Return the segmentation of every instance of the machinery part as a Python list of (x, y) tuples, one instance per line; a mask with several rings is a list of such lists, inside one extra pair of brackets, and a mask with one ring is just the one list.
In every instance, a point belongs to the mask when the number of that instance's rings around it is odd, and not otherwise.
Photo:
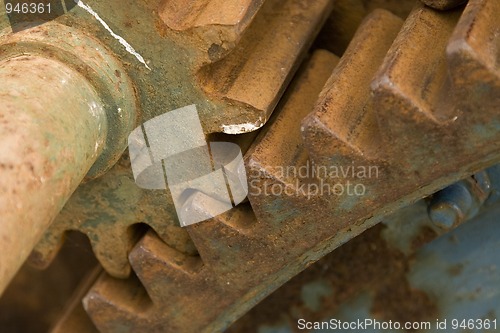
[(82, 75), (93, 88), (100, 99), (105, 112), (105, 119), (107, 123), (107, 131), (103, 149), (100, 155), (87, 174), (85, 178), (90, 179), (96, 178), (106, 173), (118, 160), (127, 146), (128, 135), (135, 126), (138, 114), (134, 89), (131, 81), (121, 64), (107, 48), (99, 41), (85, 33), (67, 26), (53, 22), (47, 22), (40, 26), (32, 26), (31, 23), (19, 24), (24, 30), (20, 32), (11, 33), (11, 28), (6, 28), (0, 32), (0, 49), (1, 59), (6, 59), (20, 55), (34, 55), (57, 60)]
[[(146, 3), (129, 0), (117, 2), (89, 0), (78, 1), (78, 5), (66, 15), (59, 17), (55, 21), (86, 31), (91, 31), (120, 57), (129, 63), (127, 68), (136, 85), (141, 111), (141, 123), (165, 112), (195, 103), (200, 111), (201, 124), (207, 133), (224, 132), (234, 134), (257, 129), (266, 121), (333, 6), (330, 0), (239, 0), (229, 5), (220, 6), (221, 0), (210, 0), (195, 2), (160, 0), (150, 1)], [(265, 81), (267, 90), (260, 87)], [(252, 128), (242, 124), (253, 124)]]
[[(406, 20), (391, 46), (391, 39), (399, 28), (397, 19), (386, 12), (376, 12), (365, 21), (320, 95), (328, 67), (332, 68), (334, 56), (319, 52), (313, 57), (307, 69), (293, 85), (269, 131), (261, 136), (247, 154), (250, 182), (259, 192), (250, 193), (249, 198), (257, 220), (245, 206), (204, 223), (187, 228), (201, 258), (185, 256), (166, 246), (152, 233), (148, 233), (131, 252), (129, 259), (146, 292), (137, 293), (137, 287), (130, 287), (128, 291), (117, 287), (118, 282), (107, 276), (100, 277), (83, 302), (99, 330), (112, 332), (125, 328), (130, 331), (221, 331), (246, 310), (291, 277), (322, 256), (379, 221), (387, 213), (434, 192), (446, 184), (463, 178), (498, 160), (498, 114), (499, 82), (495, 68), (496, 56), (492, 52), (499, 41), (492, 37), (498, 29), (491, 13), (499, 12), (495, 1), (471, 0), (460, 20), (460, 11), (438, 13), (423, 6), (417, 6)], [(317, 185), (313, 177), (284, 176), (282, 170), (292, 162), (298, 167), (308, 164), (303, 147), (312, 147), (310, 156), (317, 165), (355, 167), (381, 166), (376, 179), (364, 178), (365, 196), (342, 194), (301, 194), (301, 182)], [(367, 75), (357, 74), (356, 85), (349, 86), (351, 65), (360, 54), (365, 54)], [(314, 112), (303, 121), (305, 146), (301, 144), (297, 114), (311, 109), (318, 93), (320, 97)], [(344, 101), (328, 97), (356, 95), (358, 88), (362, 93), (341, 117), (334, 111), (342, 109)], [(264, 189), (275, 184), (291, 189), (299, 195), (266, 195)], [(197, 200), (200, 211), (215, 206), (218, 202), (199, 193)], [(380, 44), (370, 40), (378, 37), (390, 40)], [(359, 175), (348, 174), (345, 180), (355, 181)], [(335, 179), (326, 179), (324, 184), (334, 186)], [(380, 35), (369, 34), (365, 31), (379, 31)], [(429, 58), (420, 57), (424, 48)], [(492, 47), (478, 47), (479, 41)], [(370, 59), (374, 47), (378, 56)], [(335, 119), (338, 123), (326, 122), (326, 118)]]
[[(134, 81), (140, 105), (142, 123), (168, 111), (187, 105), (196, 104), (206, 134), (221, 132), (234, 134), (257, 130), (267, 120), (332, 7), (330, 0), (288, 0), (240, 1), (231, 6), (226, 5), (215, 11), (221, 1), (204, 1), (198, 6), (189, 7), (182, 1), (156, 1), (145, 3), (128, 0), (119, 4), (91, 0), (87, 2), (78, 1), (78, 7), (55, 20), (59, 23), (70, 25), (77, 29), (92, 31), (123, 59), (131, 59), (131, 53), (118, 42), (109, 38), (111, 26), (125, 26), (124, 30), (112, 32), (134, 47), (135, 60), (127, 66), (129, 75)], [(89, 236), (97, 256), (107, 272), (116, 277), (125, 278), (131, 273), (127, 255), (137, 239), (136, 224), (145, 223), (152, 227), (167, 244), (185, 255), (194, 256), (197, 252), (186, 231), (180, 228), (170, 194), (163, 191), (148, 191), (137, 188), (132, 177), (128, 156), (124, 156), (118, 165), (102, 177), (79, 188), (35, 249), (33, 257), (38, 266), (46, 266), (57, 252), (66, 230), (80, 230)], [(116, 7), (127, 8), (127, 11), (116, 11)]]
[[(500, 248), (497, 235), (500, 228), (498, 223), (499, 206), (485, 209), (471, 220), (452, 231), (430, 242), (437, 235), (428, 229), (432, 224), (427, 215), (427, 205), (423, 200), (390, 215), (379, 224), (329, 254), (295, 277), (249, 312), (228, 329), (226, 333), (243, 333), (264, 332), (268, 333), (317, 332), (317, 330), (299, 329), (299, 319), (309, 322), (328, 322), (332, 319), (348, 323), (366, 319), (376, 320), (380, 323), (390, 321), (401, 324), (429, 322), (433, 327), (429, 330), (422, 329), (406, 330), (413, 332), (436, 332), (436, 318), (440, 321), (447, 319), (449, 329), (453, 318), (471, 317), (495, 320), (499, 314), (500, 290), (496, 287), (500, 282), (498, 271), (500, 260), (498, 256), (484, 254), (497, 252)], [(364, 329), (377, 330), (372, 326)]]
[[(56, 249), (64, 230), (74, 228), (82, 230), (92, 238), (94, 249), (109, 272), (116, 276), (126, 276), (129, 268), (125, 256), (135, 238), (130, 226), (142, 221), (152, 224), (163, 240), (150, 231), (130, 254), (130, 260), (140, 280), (133, 275), (127, 280), (119, 280), (103, 275), (85, 299), (85, 306), (101, 330), (216, 330), (226, 327), (247, 309), (310, 263), (379, 221), (382, 216), (498, 160), (498, 119), (492, 111), (498, 103), (497, 25), (491, 14), (499, 10), (492, 1), (471, 1), (457, 26), (458, 12), (438, 14), (426, 8), (417, 8), (406, 22), (394, 44), (389, 48), (401, 22), (386, 12), (377, 12), (366, 21), (355, 40), (365, 38), (368, 49), (376, 47), (366, 29), (389, 34), (379, 63), (358, 62), (381, 73), (355, 77), (365, 95), (355, 99), (361, 109), (351, 110), (345, 119), (336, 114), (336, 100), (324, 103), (331, 90), (339, 89), (339, 96), (355, 91), (355, 87), (341, 87), (346, 78), (347, 66), (336, 69), (321, 95), (321, 90), (337, 58), (321, 50), (314, 56), (306, 73), (322, 80), (317, 82), (302, 74), (279, 108), (282, 112), (269, 124), (282, 136), (273, 136), (271, 131), (263, 134), (247, 156), (258, 189), (263, 189), (267, 183), (294, 183), (296, 179), (284, 179), (272, 167), (283, 167), (282, 162), (307, 163), (309, 146), (313, 150), (318, 144), (314, 135), (318, 123), (308, 123), (320, 109), (313, 107), (318, 94), (325, 113), (339, 118), (340, 126), (330, 126), (334, 135), (321, 135), (326, 146), (341, 147), (340, 155), (335, 150), (330, 157), (319, 151), (310, 159), (321, 166), (332, 166), (343, 160), (354, 166), (363, 166), (369, 162), (380, 168), (383, 180), (366, 179), (367, 196), (347, 198), (337, 194), (292, 198), (282, 195), (267, 200), (254, 192), (250, 199), (257, 219), (248, 204), (208, 222), (188, 228), (189, 235), (177, 226), (169, 196), (163, 193), (148, 194), (134, 188), (126, 155), (106, 176), (83, 185), (75, 195), (58, 222), (45, 236), (34, 259), (45, 262)], [(265, 25), (253, 22), (266, 22), (286, 1), (245, 2), (240, 13), (231, 8), (224, 16), (213, 10), (216, 1), (205, 1), (177, 22), (169, 22), (168, 11), (178, 11), (180, 2), (161, 3), (162, 21), (152, 28), (157, 2), (124, 2), (138, 23), (120, 11), (105, 25), (113, 6), (109, 3), (92, 2), (90, 6), (80, 1), (77, 9), (56, 21), (95, 32), (112, 49), (124, 58), (137, 58), (126, 66), (135, 82), (144, 120), (154, 118), (154, 114), (196, 102), (205, 106), (203, 120), (209, 131), (221, 130), (234, 133), (258, 127), (277, 101), (311, 37), (297, 25), (296, 35), (286, 37), (297, 46), (285, 48), (293, 55), (280, 53), (275, 64), (267, 66), (269, 58), (256, 60), (252, 42), (243, 42), (247, 36), (266, 42), (254, 49), (263, 50), (275, 42), (265, 38)], [(285, 14), (279, 16), (279, 22), (301, 21), (312, 32), (312, 26), (303, 22), (304, 2), (287, 2)], [(267, 69), (273, 72), (270, 88), (260, 101), (258, 89), (239, 89), (249, 82), (259, 83)], [(219, 203), (198, 192), (194, 200), (202, 211)], [(299, 111), (302, 117), (314, 108), (314, 113), (303, 122), (306, 145), (302, 144), (299, 122), (290, 110)], [(398, 155), (394, 152), (409, 145), (410, 140), (390, 146), (401, 133), (407, 133), (416, 146)], [(436, 46), (428, 52), (434, 66), (424, 67), (422, 57), (423, 45)], [(314, 6), (310, 21), (314, 27), (326, 14)], [(387, 127), (390, 131), (372, 142), (366, 138)], [(209, 80), (219, 73), (226, 82), (222, 87)], [(141, 33), (148, 33), (148, 42), (155, 45), (147, 51)], [(357, 54), (350, 49), (343, 58), (344, 65)], [(123, 45), (123, 39), (131, 42), (143, 56)], [(444, 56), (447, 42), (453, 30), (455, 35), (448, 47), (449, 57)], [(446, 110), (451, 105), (460, 107), (457, 120), (453, 118), (455, 110)], [(361, 42), (351, 46), (369, 56)], [(164, 89), (155, 90), (154, 82), (165, 82)], [(406, 66), (412, 70), (407, 83), (404, 79)], [(282, 158), (269, 152), (271, 148), (284, 153)], [(318, 185), (314, 179), (305, 179), (304, 184)], [(254, 103), (250, 106), (238, 103), (247, 99)], [(208, 298), (211, 302), (195, 303), (199, 298)], [(329, 70), (314, 69), (320, 62)], [(221, 19), (236, 18), (226, 26)], [(240, 55), (243, 63), (232, 58), (233, 53)], [(430, 147), (421, 142), (422, 136), (430, 141)], [(462, 121), (462, 112), (466, 113), (470, 122)], [(239, 75), (250, 80), (238, 83)], [(449, 153), (443, 152), (449, 143), (452, 148)], [(293, 124), (293, 132), (282, 124)], [(155, 44), (159, 31), (164, 35)], [(255, 77), (248, 68), (257, 68)], [(448, 81), (447, 66), (453, 76)], [(149, 213), (161, 205), (159, 213)], [(424, 160), (431, 156), (430, 167)], [(214, 43), (218, 38), (228, 43)], [(458, 171), (452, 163), (460, 163)], [(472, 83), (463, 79), (473, 77)], [(453, 99), (443, 102), (451, 94)]]
[[(99, 51), (103, 46), (90, 38), (64, 26), (47, 25), (0, 37), (0, 74), (2, 81), (2, 127), (0, 131), (3, 142), (1, 194), (2, 228), (0, 232), (2, 251), (13, 254), (0, 258), (0, 293), (25, 260), (70, 196), (85, 176), (94, 177), (104, 172), (119, 158), (126, 146), (126, 136), (135, 122), (135, 101), (128, 96), (124, 100), (122, 94), (128, 95), (132, 90), (126, 76), (118, 78), (122, 72), (116, 61), (111, 60), (105, 50)], [(79, 73), (83, 71), (99, 71), (86, 76)], [(84, 52), (88, 58), (76, 56), (79, 50)], [(31, 76), (20, 76), (19, 72), (31, 73)], [(62, 41), (60, 35), (65, 33), (69, 35)], [(114, 74), (110, 79), (109, 71)]]
[[(102, 150), (106, 138), (107, 124), (102, 103), (92, 87), (76, 72), (59, 62), (35, 56), (20, 56), (1, 61), (0, 67), (0, 81), (10, 84), (2, 88), (2, 127), (0, 131), (3, 145), (2, 162), (1, 200), (2, 206), (0, 212), (2, 217), (1, 240), (1, 251), (12, 255), (0, 257), (0, 292), (3, 290), (28, 256), (31, 250), (90, 168)], [(30, 77), (18, 75), (19, 71), (31, 73)], [(43, 94), (39, 94), (41, 87), (48, 87)], [(33, 91), (38, 92), (35, 97)], [(75, 129), (79, 135), (75, 136)]]
[[(379, 10), (375, 12), (364, 21), (345, 52), (339, 65), (326, 84), (319, 98), (318, 104), (314, 112), (304, 115), (303, 125), (301, 129), (305, 148), (314, 162), (320, 165), (349, 165), (354, 159), (360, 166), (364, 163), (363, 158), (370, 158), (375, 159), (374, 155), (382, 150), (382, 145), (376, 117), (370, 83), (375, 75), (403, 24), (402, 20), (388, 12)], [(358, 154), (351, 154), (354, 150)]]
[(433, 195), (429, 205), (429, 215), (433, 223), (437, 226), (444, 229), (450, 229), (454, 227), (476, 215), (490, 193), (490, 182), (485, 170), (471, 177), (451, 185)]
[(500, 200), (500, 165), (494, 165), (486, 170), (488, 177), (488, 178), (490, 185), (490, 190), (491, 192), (488, 198), (485, 203), (485, 205), (492, 205), (496, 203)]
[(426, 5), (435, 9), (442, 10), (447, 10), (452, 9), (461, 5), (467, 2), (467, 0), (420, 0)]
[[(257, 129), (264, 124), (272, 112), (298, 64), (299, 55), (309, 47), (312, 40), (307, 41), (307, 36), (315, 36), (319, 30), (319, 22), (323, 23), (331, 8), (331, 1), (324, 0), (318, 1), (265, 1), (260, 10), (252, 22), (252, 26), (243, 35), (236, 48), (229, 53), (225, 58), (209, 66), (203, 67), (198, 74), (199, 79), (208, 95), (213, 95), (222, 100), (226, 100), (236, 104), (241, 104), (251, 108), (259, 120), (255, 121), (240, 122), (246, 118), (239, 116), (240, 125), (235, 121), (231, 121), (237, 125), (222, 125), (222, 131), (229, 134), (237, 134)], [(214, 43), (207, 51), (210, 58), (213, 49), (215, 54), (224, 54), (225, 44)], [(263, 1), (251, 1), (257, 3)], [(303, 12), (301, 18), (299, 12)]]
[[(131, 288), (127, 289), (109, 288), (117, 282), (107, 276), (102, 276), (86, 297), (84, 303), (94, 322), (101, 331), (113, 331), (124, 325), (131, 331), (147, 330), (151, 332), (186, 331), (199, 331), (214, 332), (220, 330), (255, 304), (260, 297), (270, 292), (267, 288), (258, 292), (247, 292), (248, 288), (259, 284), (262, 274), (256, 274), (256, 264), (260, 272), (267, 270), (281, 266), (282, 258), (273, 254), (282, 247), (276, 247), (266, 229), (260, 228), (248, 204), (239, 206), (234, 210), (208, 221), (186, 228), (200, 253), (200, 257), (186, 257), (167, 247), (152, 233), (148, 233), (131, 252), (129, 257), (131, 265), (148, 292), (140, 294), (141, 298), (132, 296), (138, 292)], [(292, 105), (291, 113), (302, 108), (311, 108), (326, 79), (338, 60), (334, 55), (324, 51), (316, 54), (305, 72), (301, 74), (293, 95), (300, 103)], [(200, 203), (199, 207), (213, 207), (217, 203), (200, 193), (194, 202)], [(211, 302), (193, 302), (192, 297), (199, 299), (207, 299)], [(150, 307), (145, 307), (148, 295), (152, 296)], [(204, 200), (211, 200), (210, 205), (202, 204)], [(132, 304), (121, 301), (125, 299), (133, 300)], [(192, 316), (188, 313), (196, 313), (196, 321)], [(112, 315), (115, 319), (109, 320)]]

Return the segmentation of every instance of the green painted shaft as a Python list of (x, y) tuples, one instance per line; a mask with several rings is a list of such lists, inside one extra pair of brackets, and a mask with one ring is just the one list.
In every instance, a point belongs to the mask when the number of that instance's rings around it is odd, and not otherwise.
[(81, 74), (58, 61), (37, 56), (28, 56), (24, 55), (0, 61), (0, 295), (27, 258), (39, 239), (84, 177), (103, 149), (108, 126), (102, 102), (94, 89)]

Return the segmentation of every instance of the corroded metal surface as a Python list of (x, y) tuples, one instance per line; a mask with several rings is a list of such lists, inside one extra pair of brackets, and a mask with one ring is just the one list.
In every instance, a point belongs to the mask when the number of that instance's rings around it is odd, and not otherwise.
[[(352, 151), (364, 149), (362, 158), (368, 159), (380, 151), (380, 136), (370, 86), (372, 79), (379, 68), (403, 23), (401, 19), (386, 11), (378, 10), (368, 17), (360, 27), (343, 56), (339, 65), (330, 77), (323, 90), (314, 111), (303, 120), (302, 134), (307, 151), (314, 162), (324, 165), (334, 164), (341, 165), (349, 165), (354, 159)], [(364, 166), (363, 162), (358, 159), (357, 163)]]
[[(244, 105), (255, 113), (254, 120), (245, 121), (245, 116), (239, 116), (237, 120), (232, 120), (230, 116), (223, 120), (233, 123), (249, 124), (255, 130), (264, 124), (269, 117), (297, 65), (302, 53), (307, 49), (311, 42), (307, 37), (316, 35), (331, 6), (331, 1), (327, 0), (315, 1), (266, 1), (252, 23), (253, 24), (245, 33), (235, 49), (228, 56), (214, 64), (202, 68), (198, 75), (199, 79), (208, 95), (212, 95), (237, 105)], [(241, 130), (236, 126), (222, 126), (222, 131), (231, 134), (241, 133), (248, 130)]]
[[(1, 146), (0, 214), (1, 218), (0, 239), (0, 252), (11, 254), (0, 256), (0, 291), (2, 291), (28, 256), (30, 252), (74, 190), (79, 184), (101, 152), (106, 138), (107, 124), (102, 103), (92, 86), (80, 75), (60, 62), (36, 56), (20, 56), (2, 60), (0, 64), (1, 98), (1, 107), (0, 116), (2, 120), (0, 132)], [(19, 75), (20, 72), (30, 73), (30, 76)]]
[(420, 247), (438, 236), (427, 216), (425, 201), (420, 201), (414, 205), (402, 209), (387, 217), (380, 223), (332, 252), (289, 281), (230, 327), (226, 332), (258, 332), (265, 328), (270, 332), (278, 332), (282, 330), (288, 333), (305, 331), (310, 332), (314, 330), (300, 330), (297, 323), (301, 318), (311, 322), (327, 320), (331, 317), (341, 319), (342, 309), (359, 298), (366, 302), (368, 310), (366, 317), (403, 323), (410, 321), (434, 320), (440, 316), (439, 308), (435, 299), (424, 291), (412, 287), (407, 276), (411, 266), (411, 259)]
[[(171, 248), (167, 247), (152, 233), (147, 234), (132, 251), (129, 257), (135, 272), (143, 283), (154, 305), (138, 314), (127, 310), (128, 305), (113, 300), (124, 298), (123, 294), (131, 291), (107, 288), (116, 281), (104, 275), (85, 298), (86, 308), (101, 331), (116, 331), (120, 325), (126, 325), (133, 331), (147, 330), (160, 332), (199, 331), (209, 332), (218, 331), (228, 325), (257, 302), (260, 297), (268, 292), (269, 286), (262, 285), (263, 290), (259, 292), (248, 290), (257, 286), (262, 274), (252, 274), (258, 266), (260, 272), (271, 271), (281, 266), (284, 259), (275, 251), (280, 251), (284, 248), (275, 243), (272, 235), (256, 221), (251, 209), (247, 204), (239, 207), (210, 221), (187, 227), (187, 229), (201, 257), (187, 257)], [(338, 59), (324, 50), (315, 55), (307, 68), (293, 86), (293, 100), (297, 102), (287, 112), (291, 114), (303, 107), (312, 107), (316, 97)], [(200, 192), (198, 200), (201, 209), (217, 206), (217, 201), (203, 196)], [(115, 318), (112, 322), (107, 320), (113, 312)], [(142, 304), (144, 299), (136, 299), (135, 304)], [(194, 302), (192, 297), (205, 300), (201, 302)], [(210, 205), (203, 205), (204, 200), (210, 200)], [(196, 319), (189, 314), (196, 313)]]
[[(41, 266), (47, 265), (58, 250), (66, 230), (79, 229), (90, 237), (93, 249), (106, 270), (85, 297), (83, 305), (97, 327), (104, 332), (214, 332), (222, 330), (283, 283), (332, 250), (379, 222), (385, 215), (498, 161), (499, 118), (498, 25), (494, 16), (500, 9), (496, 0), (476, 0), (454, 11), (438, 12), (419, 4), (405, 21), (383, 10), (373, 12), (362, 24), (339, 63), (337, 57), (325, 50), (316, 51), (282, 98), (277, 110), (246, 156), (249, 173), (250, 202), (202, 224), (180, 229), (169, 192), (140, 190), (134, 183), (126, 153), (107, 174), (81, 185), (35, 250), (31, 259)], [(333, 4), (329, 1), (273, 0), (263, 1), (240, 0), (217, 11), (222, 1), (210, 0), (188, 3), (180, 1), (119, 2), (127, 11), (116, 10), (116, 1), (88, 1), (56, 20), (57, 24), (92, 33), (125, 62), (126, 70), (114, 76), (133, 78), (133, 97), (138, 96), (141, 123), (178, 107), (196, 103), (205, 132), (239, 133), (258, 129), (268, 118)], [(194, 197), (199, 213), (211, 215), (221, 203), (198, 192)], [(61, 326), (73, 323), (92, 329), (88, 322), (78, 320), (82, 309), (75, 306)], [(335, 167), (335, 176), (311, 174), (314, 167)], [(362, 196), (348, 191), (347, 183), (362, 185)], [(147, 224), (153, 228), (133, 247), (144, 229), (138, 223)], [(423, 304), (432, 305), (423, 295), (418, 295)], [(302, 166), (308, 168), (304, 176), (297, 172)], [(335, 186), (339, 183), (345, 187), (341, 194)], [(295, 168), (295, 172), (284, 173), (287, 167)]]
[(328, 322), (332, 319), (347, 322), (368, 319), (401, 323), (430, 322), (432, 330), (411, 330), (415, 332), (435, 331), (436, 319), (447, 319), (450, 326), (453, 318), (461, 318), (465, 313), (467, 317), (498, 319), (500, 294), (496, 286), (500, 280), (498, 269), (500, 263), (498, 257), (484, 255), (484, 251), (491, 252), (498, 251), (500, 245), (495, 233), (499, 230), (498, 219), (499, 207), (488, 207), (472, 220), (435, 240), (438, 234), (432, 230), (433, 226), (426, 213), (426, 202), (420, 201), (415, 204), (400, 210), (384, 219), (381, 223), (337, 249), (295, 277), (235, 323), (227, 332), (236, 333), (266, 332), (273, 333), (312, 332), (316, 330), (299, 329), (299, 319), (309, 322)]
[[(131, 252), (129, 261), (146, 290), (118, 288), (116, 280), (104, 275), (85, 298), (86, 308), (100, 330), (113, 332), (121, 330), (162, 332), (221, 331), (246, 310), (320, 257), (377, 223), (386, 214), (421, 198), (498, 160), (498, 116), (496, 108), (499, 99), (498, 78), (495, 67), (497, 56), (490, 53), (498, 46), (496, 22), (488, 21), (494, 1), (470, 1), (460, 21), (460, 11), (439, 13), (423, 6), (417, 6), (399, 30), (400, 20), (386, 12), (375, 12), (362, 25), (348, 51), (323, 88), (335, 62), (333, 56), (323, 51), (318, 52), (296, 81), (280, 106), (280, 113), (270, 123), (270, 130), (262, 134), (247, 154), (250, 182), (250, 199), (252, 211), (243, 206), (207, 222), (187, 227), (200, 258), (186, 256), (165, 245), (152, 233), (147, 234)], [(305, 193), (300, 190), (311, 184), (318, 186), (319, 175), (283, 175), (279, 168), (307, 165), (308, 161), (320, 166), (377, 167), (373, 177), (350, 172), (342, 176), (330, 176), (322, 181), (332, 188), (338, 180), (355, 182), (361, 178), (365, 190), (362, 196), (345, 193)], [(354, 105), (349, 113), (335, 114), (343, 100), (328, 98), (334, 91), (339, 96), (356, 96)], [(199, 210), (217, 206), (217, 201), (198, 193)], [(293, 190), (294, 195), (265, 193), (264, 189), (276, 185)], [(356, 74), (357, 84), (351, 87), (347, 83), (350, 71)], [(357, 71), (348, 66), (358, 55), (360, 59)], [(473, 44), (477, 39), (492, 47), (480, 48)], [(297, 120), (312, 111), (301, 126)], [(490, 24), (482, 26), (475, 23), (484, 21)]]
[(167, 192), (158, 190), (154, 191), (141, 189), (135, 185), (127, 153), (106, 175), (81, 185), (76, 191), (43, 238), (34, 250), (30, 260), (38, 266), (44, 267), (52, 260), (64, 240), (64, 231), (76, 228), (88, 236), (93, 247), (94, 252), (105, 269), (112, 275), (123, 278), (127, 277), (130, 273), (130, 266), (126, 256), (142, 234), (143, 227), (138, 223), (146, 223), (157, 232), (165, 242), (177, 250), (187, 255), (196, 255), (196, 250), (186, 231), (176, 224), (175, 210)]
[(42, 25), (34, 25), (30, 23), (18, 24), (23, 28), (21, 32), (12, 33), (12, 27), (5, 28), (0, 33), (0, 54), (2, 59), (23, 55), (35, 55), (59, 61), (69, 68), (77, 72), (91, 85), (102, 102), (107, 123), (107, 133), (102, 152), (87, 174), (86, 178), (96, 178), (108, 171), (121, 156), (127, 145), (127, 138), (130, 131), (135, 127), (138, 114), (136, 102), (136, 95), (131, 81), (121, 63), (107, 47), (96, 38), (79, 30), (54, 22), (46, 22)]
[[(245, 132), (244, 126), (226, 127), (234, 125), (251, 124), (258, 128), (265, 122), (333, 6), (333, 2), (328, 0), (302, 0), (232, 1), (230, 5), (217, 1), (181, 1), (159, 0), (138, 2), (133, 0), (119, 1), (105, 1), (90, 0), (82, 2), (54, 21), (93, 34), (122, 59), (135, 84), (141, 109), (141, 123), (160, 114), (187, 105), (196, 104), (199, 108), (202, 125), (207, 133), (222, 132)], [(213, 91), (213, 85), (224, 84), (224, 92)], [(9, 25), (6, 15), (0, 19), (0, 25)], [(253, 83), (268, 85), (269, 90), (257, 88)], [(262, 94), (262, 102), (258, 105), (252, 105), (258, 100)], [(230, 76), (223, 76), (230, 71)]]
[[(131, 1), (118, 5), (127, 8), (126, 12), (116, 11), (113, 3), (96, 1), (82, 2), (65, 15), (58, 18), (56, 23), (91, 32), (125, 61), (128, 75), (133, 79), (140, 110), (139, 120), (143, 122), (184, 105), (196, 104), (205, 133), (224, 132), (234, 134), (254, 131), (266, 122), (333, 5), (330, 1), (269, 0), (264, 3), (257, 1), (241, 1), (216, 12), (218, 1), (206, 1), (185, 11), (178, 10), (185, 2), (155, 1), (146, 3)], [(32, 257), (37, 265), (45, 267), (57, 251), (65, 230), (77, 229), (89, 235), (97, 255), (109, 273), (117, 277), (126, 277), (131, 272), (126, 255), (137, 239), (134, 224), (143, 223), (150, 225), (166, 243), (185, 254), (195, 255), (196, 251), (186, 232), (179, 227), (170, 193), (145, 191), (135, 187), (126, 155), (119, 165), (103, 177), (83, 186), (78, 190), (37, 247)], [(114, 26), (122, 27), (122, 31), (113, 31)], [(115, 36), (111, 39), (109, 28)], [(117, 36), (124, 39), (117, 42)], [(125, 41), (130, 47), (124, 47)], [(182, 13), (177, 16), (171, 13)]]
[(56, 24), (48, 24), (27, 29), (11, 35), (8, 28), (0, 33), (0, 52), (2, 92), (2, 158), (1, 196), (0, 203), (2, 250), (13, 255), (2, 257), (0, 267), (0, 292), (4, 288), (45, 232), (75, 189), (85, 176), (96, 177), (109, 169), (126, 147), (126, 136), (135, 122), (136, 112), (132, 87), (121, 67), (98, 41), (68, 27)]

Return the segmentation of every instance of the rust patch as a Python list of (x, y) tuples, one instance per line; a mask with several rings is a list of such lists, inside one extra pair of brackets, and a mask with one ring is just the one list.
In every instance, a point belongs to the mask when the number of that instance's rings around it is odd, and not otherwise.
[[(387, 281), (384, 287), (380, 289), (377, 293), (371, 310), (375, 317), (379, 317), (387, 320), (391, 320), (399, 322), (403, 324), (407, 322), (420, 322), (430, 320), (437, 317), (438, 309), (436, 303), (424, 291), (411, 288), (406, 278), (406, 270), (400, 272)], [(409, 333), (417, 330), (408, 330)]]
[(447, 270), (448, 274), (449, 274), (454, 277), (459, 275), (462, 273), (464, 266), (463, 268), (463, 264), (459, 263), (454, 265), (453, 265), (448, 268)]
[(412, 252), (421, 247), (437, 237), (439, 235), (434, 230), (429, 227), (423, 227), (415, 238), (412, 241), (411, 248)]
[[(256, 328), (255, 323), (274, 325), (281, 321), (283, 317), (276, 314), (287, 312), (291, 322), (291, 328), (296, 327), (296, 323), (299, 318), (304, 318), (309, 321), (320, 321), (328, 319), (342, 304), (360, 294), (366, 292), (373, 296), (372, 314), (378, 319), (396, 321), (400, 322), (429, 320), (437, 317), (438, 311), (437, 305), (424, 291), (411, 288), (406, 277), (411, 259), (398, 250), (391, 249), (381, 236), (384, 225), (378, 224), (323, 258), (303, 272), (292, 279), (284, 286), (268, 297), (228, 329), (228, 333), (245, 332), (254, 332)], [(330, 284), (333, 291), (331, 297), (321, 299), (321, 310), (313, 313), (301, 300), (302, 287), (307, 283), (318, 280), (325, 281)]]

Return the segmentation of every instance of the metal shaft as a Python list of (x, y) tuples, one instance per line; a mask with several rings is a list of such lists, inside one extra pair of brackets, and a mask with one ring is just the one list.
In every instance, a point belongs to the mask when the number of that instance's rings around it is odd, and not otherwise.
[(24, 55), (0, 61), (0, 294), (26, 259), (37, 242), (91, 167), (103, 149), (108, 126), (102, 102), (94, 89), (81, 74), (58, 61), (36, 56)]

